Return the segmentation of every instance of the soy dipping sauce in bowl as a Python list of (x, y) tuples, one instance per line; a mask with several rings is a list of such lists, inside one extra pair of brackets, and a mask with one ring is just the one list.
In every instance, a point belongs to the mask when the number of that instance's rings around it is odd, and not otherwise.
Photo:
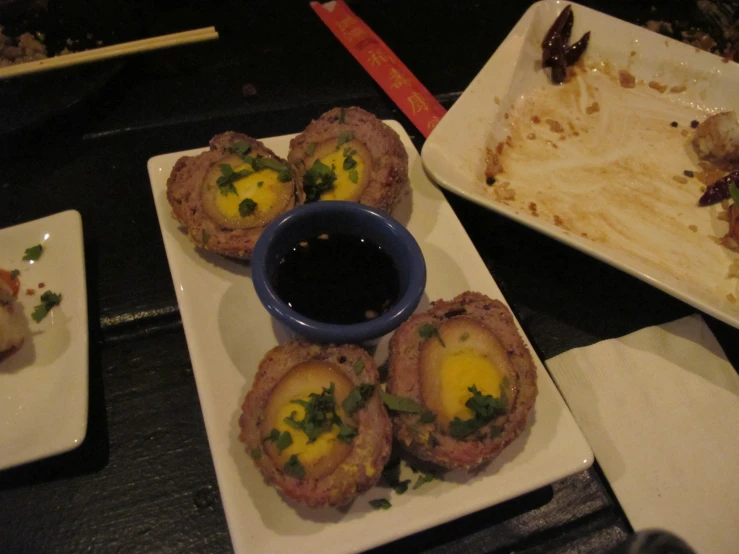
[(352, 343), (368, 341), (392, 331), (413, 313), (424, 291), (426, 278), (425, 262), (419, 246), (412, 236), (400, 223), (382, 211), (353, 202), (327, 201), (296, 207), (268, 225), (256, 244), (252, 259), (252, 278), (258, 297), (271, 315), (299, 335), (316, 342)]

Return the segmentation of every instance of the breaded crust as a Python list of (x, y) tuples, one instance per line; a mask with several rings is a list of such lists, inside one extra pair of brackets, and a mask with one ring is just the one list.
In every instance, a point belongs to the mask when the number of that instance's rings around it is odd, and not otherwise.
[[(426, 313), (414, 315), (399, 327), (391, 339), (389, 350), (389, 375), (387, 390), (392, 394), (410, 398), (423, 404), (420, 379), (420, 352), (424, 340), (418, 330), (424, 324), (440, 325), (443, 321), (460, 316), (474, 318), (485, 326), (500, 342), (508, 355), (515, 373), (513, 385), (514, 395), (509, 400), (509, 408), (506, 413), (487, 425), (502, 428), (501, 433), (493, 438), (489, 436), (481, 440), (475, 437), (456, 439), (447, 434), (447, 430), (434, 423), (422, 424), (416, 414), (392, 413), (394, 436), (416, 456), (449, 469), (472, 469), (492, 460), (523, 431), (537, 395), (537, 382), (536, 369), (530, 354), (517, 330), (511, 313), (505, 305), (482, 294), (474, 292), (465, 292), (450, 301), (435, 301)], [(428, 439), (432, 433), (436, 441)]]
[(298, 190), (303, 191), (303, 176), (307, 170), (305, 159), (310, 156), (307, 151), (308, 145), (336, 139), (342, 132), (351, 131), (355, 139), (364, 144), (372, 158), (370, 179), (359, 201), (360, 203), (381, 209), (391, 213), (401, 198), (401, 194), (408, 185), (408, 155), (397, 133), (372, 114), (358, 107), (344, 108), (344, 123), (340, 123), (342, 108), (334, 108), (310, 123), (307, 128), (290, 142), (288, 161), (295, 171)]
[[(340, 506), (348, 503), (358, 495), (376, 484), (390, 455), (392, 439), (391, 423), (379, 395), (376, 391), (365, 405), (353, 415), (358, 424), (357, 435), (352, 441), (350, 454), (334, 472), (320, 479), (297, 479), (283, 472), (267, 454), (253, 460), (268, 482), (274, 485), (289, 497), (313, 507), (326, 505)], [(356, 346), (315, 345), (304, 341), (295, 341), (272, 349), (265, 356), (259, 366), (252, 388), (246, 397), (242, 407), (240, 440), (244, 442), (249, 452), (261, 447), (260, 426), (271, 392), (277, 384), (295, 365), (312, 360), (326, 361), (337, 365), (354, 386), (367, 383), (377, 386), (378, 374), (374, 361), (364, 350)], [(352, 367), (360, 357), (364, 363), (364, 369), (357, 375)]]
[[(227, 154), (226, 148), (236, 142), (245, 141), (251, 144), (251, 153), (283, 161), (259, 141), (240, 133), (230, 131), (214, 137), (210, 142), (210, 150), (199, 155), (182, 157), (176, 163), (167, 182), (167, 197), (172, 209), (173, 217), (187, 228), (189, 238), (198, 247), (223, 255), (236, 258), (249, 259), (257, 240), (264, 228), (234, 229), (222, 226), (210, 218), (206, 212), (203, 205), (201, 185), (211, 167), (216, 164)], [(290, 210), (296, 204), (294, 195), (284, 210)]]

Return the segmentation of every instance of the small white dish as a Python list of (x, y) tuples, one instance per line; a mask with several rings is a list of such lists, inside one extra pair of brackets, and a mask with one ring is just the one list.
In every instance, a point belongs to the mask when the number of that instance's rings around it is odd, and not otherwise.
[[(266, 484), (238, 439), (241, 407), (263, 355), (272, 347), (292, 337), (272, 319), (258, 299), (250, 279), (251, 269), (247, 264), (204, 252), (193, 246), (172, 216), (166, 196), (166, 183), (173, 166), (181, 156), (199, 154), (205, 148), (153, 157), (148, 164), (152, 190), (181, 314), (225, 513), (235, 552), (292, 552), (325, 554), (362, 551), (477, 511), (543, 486), (591, 466), (594, 455), (543, 365), (528, 344), (537, 365), (539, 394), (526, 430), (492, 463), (475, 475), (451, 471), (443, 481), (434, 481), (400, 496), (383, 487), (376, 487), (357, 498), (347, 509), (312, 509), (284, 500), (273, 487)], [(427, 310), (430, 300), (449, 299), (466, 290), (478, 291), (505, 303), (505, 299), (442, 193), (427, 179), (412, 141), (399, 123), (392, 121), (386, 123), (399, 134), (409, 156), (411, 189), (393, 214), (411, 232), (421, 248), (427, 265), (426, 292), (417, 311)], [(262, 139), (266, 146), (282, 157), (286, 156), (292, 135)], [(376, 341), (375, 361), (382, 363), (387, 357), (389, 334)], [(379, 498), (390, 498), (392, 509), (374, 511), (367, 502)], [(417, 479), (408, 470), (402, 479)]]
[[(61, 213), (0, 230), (0, 267), (11, 271), (17, 269), (21, 283), (18, 299), (28, 324), (27, 335), (20, 349), (0, 360), (0, 469), (6, 468), (69, 451), (81, 445), (87, 433), (88, 397), (88, 337), (87, 302), (82, 227), (80, 214), (74, 210)], [(46, 317), (38, 323), (31, 318), (35, 306), (41, 303), (40, 297), (46, 290), (62, 295), (61, 304), (52, 308)], [(44, 248), (39, 259), (33, 263), (22, 260), (26, 249), (39, 244)], [(32, 296), (25, 292), (33, 288)]]
[[(690, 145), (693, 120), (703, 121), (709, 114), (739, 109), (739, 65), (658, 34), (570, 2), (547, 0), (532, 5), (425, 142), (421, 158), (431, 177), (444, 188), (584, 252), (634, 276), (735, 327), (739, 327), (739, 279), (729, 277), (729, 267), (739, 256), (713, 241), (727, 232), (728, 224), (717, 217), (721, 207), (699, 208), (697, 203), (701, 193), (700, 180), (683, 175), (685, 170), (699, 172), (697, 158)], [(588, 73), (579, 72), (569, 85), (552, 85), (541, 67), (541, 42), (548, 28), (566, 4), (572, 4), (574, 16), (573, 42), (591, 30), (590, 42), (584, 58)], [(503, 144), (502, 171), (493, 187), (485, 184), (485, 158), (510, 136), (510, 145)], [(634, 88), (624, 88), (619, 81), (619, 70), (626, 70), (638, 80)], [(515, 199), (494, 192), (507, 184)]]

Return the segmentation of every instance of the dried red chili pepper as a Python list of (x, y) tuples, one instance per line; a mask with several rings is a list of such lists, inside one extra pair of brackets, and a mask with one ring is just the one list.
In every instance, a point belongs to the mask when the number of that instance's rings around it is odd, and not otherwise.
[(574, 65), (580, 58), (588, 46), (590, 35), (590, 31), (587, 31), (580, 40), (566, 48), (565, 53), (565, 59), (568, 66)]
[(707, 206), (715, 204), (730, 197), (729, 186), (732, 182), (735, 186), (739, 187), (739, 170), (735, 170), (707, 187), (704, 193), (700, 198), (698, 202), (699, 206)]
[(590, 32), (585, 33), (581, 39), (572, 45), (568, 45), (574, 22), (574, 15), (570, 4), (563, 9), (547, 32), (542, 42), (542, 67), (552, 67), (552, 83), (559, 84), (566, 80), (568, 66), (572, 65), (578, 61), (588, 46), (590, 36)]

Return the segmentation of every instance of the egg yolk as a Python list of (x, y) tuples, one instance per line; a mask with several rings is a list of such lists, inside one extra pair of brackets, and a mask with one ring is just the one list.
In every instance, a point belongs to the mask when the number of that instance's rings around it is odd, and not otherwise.
[[(265, 451), (278, 467), (284, 467), (294, 455), (303, 467), (307, 478), (319, 478), (331, 473), (345, 460), (353, 448), (352, 441), (344, 442), (338, 438), (340, 429), (338, 423), (318, 435), (313, 442), (309, 442), (309, 437), (305, 431), (285, 422), (288, 418), (301, 423), (306, 417), (306, 408), (295, 401), (311, 402), (311, 394), (320, 395), (327, 389), (333, 388), (335, 413), (345, 424), (356, 427), (356, 423), (344, 413), (341, 404), (352, 390), (352, 384), (341, 372), (338, 367), (329, 362), (313, 360), (297, 365), (284, 376), (272, 391), (264, 411), (264, 417), (260, 425), (260, 431)], [(288, 432), (292, 443), (280, 451), (275, 441), (268, 439), (276, 431), (281, 435)]]
[[(350, 157), (357, 163), (351, 170), (344, 169), (344, 164), (347, 157), (343, 154), (346, 149), (351, 149), (351, 146), (347, 146), (320, 158), (320, 161), (329, 167), (333, 167), (336, 175), (333, 189), (323, 193), (320, 198), (322, 200), (354, 200), (358, 198), (363, 187), (363, 183), (365, 171), (365, 162), (359, 154), (355, 153)], [(352, 174), (353, 169), (357, 174)], [(351, 178), (356, 176), (356, 181)]]
[[(229, 219), (243, 217), (240, 212), (240, 205), (247, 198), (252, 200), (257, 205), (253, 213), (269, 211), (282, 196), (283, 183), (278, 178), (279, 173), (271, 169), (265, 169), (234, 181), (233, 184), (236, 190), (236, 194), (231, 193), (223, 194), (219, 192), (216, 196), (215, 204), (218, 211), (225, 217)], [(245, 164), (233, 167), (234, 172), (252, 168)]]
[(475, 414), (464, 404), (473, 396), (469, 390), (474, 384), (482, 395), (489, 395), (495, 397), (500, 397), (501, 385), (504, 375), (486, 356), (474, 351), (459, 351), (451, 353), (443, 358), (441, 365), (441, 402), (442, 416), (446, 419), (451, 420), (457, 417), (463, 420), (471, 419)]
[[(284, 422), (284, 418), (290, 418), (292, 413), (296, 412), (292, 419), (299, 421), (305, 417), (305, 408), (298, 404), (290, 403), (282, 406), (278, 412), (278, 420), (275, 427), (280, 433), (287, 431), (291, 434), (292, 444), (281, 452), (279, 456), (282, 462), (286, 463), (292, 455), (298, 455), (300, 460), (304, 464), (313, 464), (331, 453), (336, 446), (338, 440), (339, 426), (333, 425), (330, 431), (322, 433), (314, 442), (309, 443), (307, 434), (298, 430)], [(307, 401), (311, 399), (305, 395), (301, 400)]]

